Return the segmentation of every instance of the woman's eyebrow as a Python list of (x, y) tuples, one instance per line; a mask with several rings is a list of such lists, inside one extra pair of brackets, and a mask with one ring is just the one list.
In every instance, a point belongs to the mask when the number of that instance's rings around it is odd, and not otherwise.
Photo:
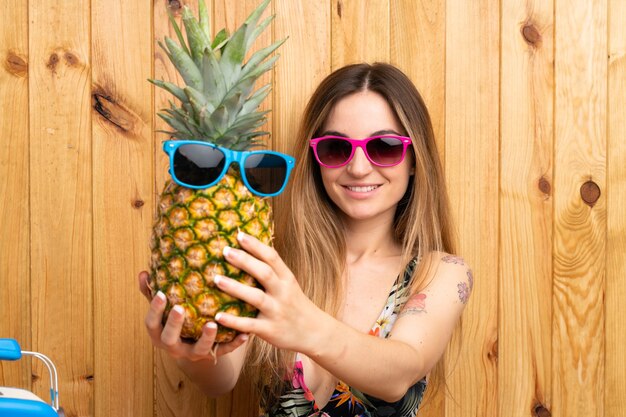
[(379, 136), (387, 134), (390, 134), (398, 136), (402, 136), (400, 133), (394, 130), (390, 129), (384, 129), (386, 130), (381, 130), (371, 133), (370, 136)]
[[(401, 136), (401, 134), (391, 129), (384, 129), (372, 133), (368, 136), (372, 137), (375, 136), (379, 136), (387, 134), (393, 134), (391, 135)], [(337, 131), (328, 130), (330, 131), (325, 131), (319, 136), (332, 136), (347, 137), (349, 136), (345, 134)]]
[(325, 131), (319, 136), (334, 136), (347, 137), (349, 136), (345, 134), (337, 131), (328, 130), (330, 131)]

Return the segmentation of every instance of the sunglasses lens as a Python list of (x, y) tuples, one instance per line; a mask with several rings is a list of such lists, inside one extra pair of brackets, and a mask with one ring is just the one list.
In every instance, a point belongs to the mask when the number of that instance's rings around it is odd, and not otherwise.
[(341, 165), (348, 161), (352, 152), (352, 144), (346, 140), (330, 138), (328, 139), (320, 140), (317, 145), (316, 149), (318, 158), (322, 164), (332, 167)]
[(224, 168), (225, 160), (225, 155), (219, 150), (205, 145), (188, 144), (179, 146), (174, 155), (173, 171), (178, 180), (189, 185), (196, 186), (207, 186), (215, 181), (220, 175)]
[(404, 146), (401, 140), (393, 137), (382, 137), (384, 138), (379, 138), (369, 141), (366, 146), (367, 152), (371, 160), (376, 163), (382, 165), (393, 165), (398, 163), (402, 160)]
[(287, 161), (282, 157), (278, 155), (266, 153), (255, 153), (246, 157), (244, 165), (246, 178), (250, 187), (255, 191), (259, 193), (268, 195), (276, 193), (281, 190), (286, 181), (287, 171)]

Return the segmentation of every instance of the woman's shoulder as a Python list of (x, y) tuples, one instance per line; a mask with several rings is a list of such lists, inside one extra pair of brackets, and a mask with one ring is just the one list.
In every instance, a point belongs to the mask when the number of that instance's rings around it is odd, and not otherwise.
[[(469, 269), (469, 264), (466, 259), (459, 255), (449, 253), (442, 251), (433, 251), (424, 256), (424, 259), (429, 262), (434, 266), (439, 266), (452, 265), (462, 269)], [(419, 258), (416, 257), (412, 260), (414, 261)]]
[(461, 302), (466, 303), (474, 287), (474, 276), (471, 268), (466, 259), (461, 256), (440, 251), (433, 251), (426, 256), (429, 266), (427, 264), (429, 277), (427, 286), (431, 289), (446, 290), (457, 293)]

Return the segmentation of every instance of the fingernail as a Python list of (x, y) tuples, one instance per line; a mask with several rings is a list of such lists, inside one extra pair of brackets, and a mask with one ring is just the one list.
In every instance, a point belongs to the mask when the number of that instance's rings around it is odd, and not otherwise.
[(180, 305), (175, 305), (173, 308), (173, 310), (177, 312), (179, 314), (184, 314), (184, 308)]
[(156, 295), (156, 297), (160, 299), (160, 300), (164, 302), (165, 300), (166, 302), (166, 297), (164, 293), (162, 291), (158, 291)]
[(215, 316), (215, 320), (218, 321), (219, 321), (223, 314), (224, 313), (218, 312)]
[(245, 234), (243, 232), (239, 231), (237, 235), (237, 239), (240, 243), (241, 242), (245, 239)]
[(205, 326), (208, 330), (214, 330), (218, 327), (216, 323), (211, 321), (212, 322), (207, 322)]
[(224, 247), (223, 251), (223, 255), (226, 257), (228, 257), (231, 251), (231, 248), (229, 246), (225, 246), (227, 247)]
[(243, 342), (244, 340), (244, 342), (248, 340), (249, 338), (249, 336), (244, 334), (245, 335), (243, 335), (240, 337)]
[(222, 280), (222, 276), (218, 274), (215, 274), (213, 278), (214, 283), (216, 286), (219, 285)]

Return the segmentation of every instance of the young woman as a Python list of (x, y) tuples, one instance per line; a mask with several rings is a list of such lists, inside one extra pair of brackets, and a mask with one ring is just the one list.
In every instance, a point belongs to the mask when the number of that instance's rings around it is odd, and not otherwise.
[[(154, 345), (167, 351), (185, 372), (207, 395), (216, 396), (232, 390), (245, 363), (263, 390), (263, 405), (268, 416), (415, 416), (427, 383), (441, 378), (441, 367), (436, 367), (457, 324), (473, 286), (472, 272), (461, 258), (454, 256), (448, 198), (428, 112), (416, 88), (400, 70), (386, 63), (349, 65), (332, 73), (319, 85), (306, 108), (294, 151), (297, 161), (291, 188), (291, 221), (281, 227), (275, 250), (244, 234), (239, 234), (240, 249), (226, 248), (223, 253), (229, 263), (250, 273), (264, 286), (264, 292), (224, 277), (214, 280), (220, 289), (259, 308), (258, 318), (243, 318), (219, 313), (215, 321), (243, 333), (230, 343), (217, 346), (217, 361), (210, 355), (217, 328), (213, 322), (206, 325), (201, 338), (193, 345), (182, 343), (179, 336), (184, 317), (174, 310), (164, 327), (160, 324), (166, 301), (161, 293), (152, 299), (146, 318), (146, 327)], [(139, 274), (140, 288), (147, 295), (146, 272)]]

